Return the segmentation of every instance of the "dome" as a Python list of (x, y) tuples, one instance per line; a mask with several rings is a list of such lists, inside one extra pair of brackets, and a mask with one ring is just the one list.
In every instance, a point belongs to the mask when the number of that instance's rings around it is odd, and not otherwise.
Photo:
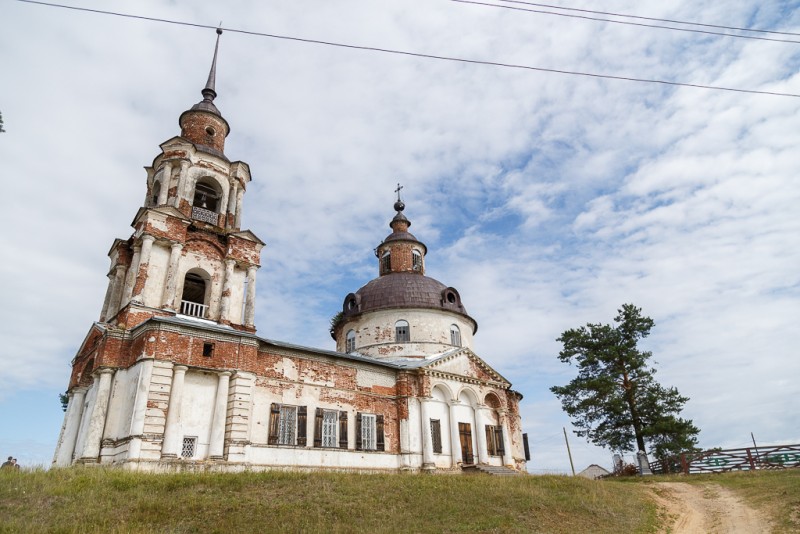
[(397, 272), (374, 279), (355, 292), (348, 295), (345, 299), (343, 307), (343, 315), (347, 317), (377, 310), (407, 308), (418, 308), (451, 311), (469, 317), (457, 291), (432, 278), (417, 273), (405, 272)]

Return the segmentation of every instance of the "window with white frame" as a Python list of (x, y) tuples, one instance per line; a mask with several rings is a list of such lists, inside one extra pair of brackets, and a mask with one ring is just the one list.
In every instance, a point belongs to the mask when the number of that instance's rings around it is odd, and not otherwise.
[(346, 337), (346, 343), (345, 352), (350, 353), (355, 351), (355, 344), (356, 338), (355, 331), (351, 329), (347, 332)]
[(410, 334), (409, 323), (404, 320), (400, 320), (395, 323), (396, 337), (396, 342), (410, 342)]
[(348, 419), (347, 412), (320, 408), (316, 408), (315, 417), (313, 443), (314, 447), (335, 448), (348, 449)]
[(385, 451), (384, 430), (384, 416), (380, 414), (365, 414), (358, 412), (356, 415), (356, 427), (355, 431), (356, 441), (356, 450), (381, 451)]
[(291, 445), (306, 446), (306, 428), (307, 410), (306, 406), (296, 406), (273, 403), (271, 407), (269, 427), (269, 436), (268, 443), (271, 445)]
[(338, 411), (330, 410), (323, 410), (321, 445), (323, 447), (337, 447), (338, 445), (337, 439), (338, 417)]
[(361, 419), (361, 448), (364, 450), (376, 450), (376, 416), (372, 414), (362, 414)]
[(451, 342), (452, 345), (460, 347), (461, 345), (461, 339), (460, 330), (457, 325), (453, 324), (450, 328)]
[(190, 459), (194, 457), (196, 452), (197, 437), (184, 436), (182, 444), (181, 453), (181, 457), (184, 458)]
[(292, 406), (281, 406), (280, 411), (280, 418), (278, 440), (278, 444), (287, 445), (292, 445), (295, 443), (296, 425), (297, 421), (296, 412), (296, 407)]

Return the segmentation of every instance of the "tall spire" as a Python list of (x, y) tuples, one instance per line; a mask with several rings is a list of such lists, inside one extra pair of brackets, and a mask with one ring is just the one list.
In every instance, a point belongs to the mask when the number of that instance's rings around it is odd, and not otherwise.
[(215, 88), (216, 72), (216, 66), (219, 42), (222, 31), (221, 27), (216, 29), (217, 36), (213, 58), (206, 85), (202, 90), (203, 100), (192, 107), (191, 110), (198, 110), (207, 111), (215, 114), (221, 117), (221, 114), (213, 102), (217, 95)]
[(213, 58), (205, 87), (201, 91), (203, 99), (184, 112), (179, 119), (182, 137), (190, 141), (200, 149), (224, 158), (224, 141), (230, 131), (230, 127), (214, 103), (217, 94), (215, 89), (217, 60), (220, 37), (222, 33), (222, 28), (216, 28), (217, 35)]
[(222, 33), (221, 27), (216, 29), (217, 36), (213, 58), (212, 63), (207, 82), (205, 87), (201, 92), (204, 97), (204, 100), (213, 101), (216, 96), (215, 85), (217, 56), (218, 52), (219, 40)]

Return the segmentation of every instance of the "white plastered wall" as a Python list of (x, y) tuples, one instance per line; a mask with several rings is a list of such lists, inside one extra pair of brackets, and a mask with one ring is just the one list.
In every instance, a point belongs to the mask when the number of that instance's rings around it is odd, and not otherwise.
[(74, 448), (73, 458), (76, 459), (80, 458), (84, 449), (89, 428), (89, 423), (95, 402), (97, 392), (97, 388), (94, 382), (89, 388), (84, 399), (84, 406), (78, 432), (75, 449)]
[[(345, 352), (346, 335), (349, 330), (354, 330), (356, 334), (356, 352), (376, 357), (389, 356), (413, 356), (438, 354), (456, 348), (451, 343), (450, 325), (459, 326), (462, 347), (473, 349), (473, 324), (463, 316), (444, 310), (416, 309), (395, 309), (369, 312), (351, 320), (346, 321), (337, 342), (337, 351)], [(409, 322), (410, 342), (402, 343), (395, 342), (395, 323), (400, 320)]]
[(203, 459), (207, 457), (210, 440), (211, 426), (218, 382), (218, 378), (216, 374), (194, 371), (190, 370), (186, 372), (182, 399), (181, 403), (179, 436), (182, 443), (184, 437), (197, 437), (197, 444), (194, 459)]

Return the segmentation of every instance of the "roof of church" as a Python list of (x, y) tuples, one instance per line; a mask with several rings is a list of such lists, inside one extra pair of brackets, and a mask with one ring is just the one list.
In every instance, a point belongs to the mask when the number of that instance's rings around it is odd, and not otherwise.
[[(238, 330), (230, 326), (217, 323), (213, 321), (185, 316), (154, 316), (141, 323), (137, 328), (144, 326), (147, 322), (159, 322), (197, 328), (205, 330), (251, 338), (276, 347), (306, 352), (385, 367), (396, 369), (412, 369), (424, 367), (434, 362), (452, 355), (464, 349), (458, 347), (436, 355), (429, 356), (425, 358), (414, 358), (398, 357), (387, 359), (379, 359), (354, 353), (344, 353), (289, 343), (260, 337), (252, 333)], [(105, 330), (107, 326), (102, 323), (95, 323), (95, 326)]]
[(428, 308), (447, 310), (466, 315), (466, 310), (463, 305), (459, 306), (449, 303), (444, 297), (444, 292), (448, 287), (439, 281), (421, 274), (412, 272), (398, 272), (385, 275), (370, 281), (355, 293), (360, 296), (360, 313), (382, 309), (397, 308)]

